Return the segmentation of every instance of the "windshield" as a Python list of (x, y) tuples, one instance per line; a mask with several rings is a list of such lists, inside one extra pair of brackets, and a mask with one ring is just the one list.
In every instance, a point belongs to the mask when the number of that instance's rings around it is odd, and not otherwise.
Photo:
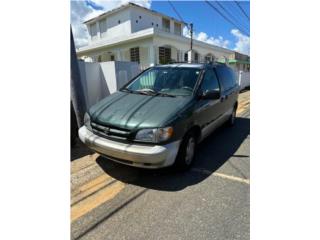
[(175, 96), (187, 96), (192, 95), (196, 82), (200, 73), (200, 69), (192, 68), (184, 68), (181, 67), (177, 68), (152, 68), (148, 70), (142, 74), (125, 88), (128, 90), (134, 91), (147, 91), (156, 93), (160, 93), (169, 94)]

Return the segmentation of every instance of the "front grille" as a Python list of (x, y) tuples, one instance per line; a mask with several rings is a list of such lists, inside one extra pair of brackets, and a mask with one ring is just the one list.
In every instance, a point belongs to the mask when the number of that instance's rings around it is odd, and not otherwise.
[(124, 129), (116, 128), (112, 126), (106, 126), (92, 122), (91, 125), (94, 133), (100, 135), (104, 137), (111, 138), (121, 139), (126, 140), (130, 138), (130, 134), (131, 134), (130, 130)]

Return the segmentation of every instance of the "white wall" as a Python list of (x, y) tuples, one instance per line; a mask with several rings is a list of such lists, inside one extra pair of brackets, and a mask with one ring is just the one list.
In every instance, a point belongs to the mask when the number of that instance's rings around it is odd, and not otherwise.
[[(101, 19), (96, 22), (98, 29), (98, 35), (93, 40), (92, 38), (90, 42), (94, 43), (97, 41), (108, 38), (112, 38), (123, 35), (123, 36), (128, 35), (131, 33), (130, 13), (129, 9), (125, 9), (122, 11), (120, 11), (110, 15), (106, 17), (107, 21), (107, 30), (106, 32), (102, 34), (99, 27), (99, 22)], [(87, 25), (89, 33), (90, 33), (90, 31), (89, 26), (93, 23), (91, 23)], [(118, 22), (120, 19), (120, 25)]]
[(137, 63), (127, 62), (114, 62), (114, 61), (99, 63), (91, 63), (80, 61), (78, 61), (80, 73), (80, 76), (84, 92), (86, 105), (88, 108), (107, 96), (115, 92), (140, 72), (139, 66)]
[[(125, 9), (125, 10), (117, 12), (107, 17), (107, 32), (106, 37), (114, 37), (122, 35), (126, 35), (130, 34), (131, 30), (130, 23), (130, 14), (129, 9)], [(120, 25), (118, 22), (120, 19)]]
[(80, 61), (78, 61), (80, 73), (80, 77), (83, 88), (86, 106), (88, 108), (97, 102), (110, 94), (110, 92), (107, 85), (103, 75), (101, 73), (100, 63), (91, 63)]
[[(171, 37), (169, 38), (160, 36), (156, 36), (154, 39), (154, 45), (158, 46), (162, 46), (169, 45), (174, 47), (179, 50), (181, 50), (185, 53), (186, 52), (190, 49), (190, 39), (184, 40), (183, 41), (180, 37), (174, 38), (176, 37)], [(196, 42), (194, 40), (193, 45), (193, 50), (194, 50), (200, 54), (200, 59), (203, 60), (205, 56), (209, 53), (210, 53), (216, 57), (216, 58), (220, 58), (224, 56), (229, 57), (230, 53), (220, 51), (210, 47), (211, 46), (205, 47), (207, 46), (201, 46)]]
[[(157, 23), (160, 30), (161, 26), (161, 17), (150, 13), (141, 9), (134, 8), (130, 8), (131, 29), (132, 32), (136, 32), (141, 30), (154, 27), (155, 28), (157, 28)], [(141, 19), (138, 17), (141, 16)], [(138, 23), (135, 22), (138, 20)], [(152, 27), (152, 23), (153, 21), (153, 25)]]
[(250, 86), (250, 72), (239, 71), (238, 74), (239, 78), (239, 82), (240, 90), (241, 90), (249, 86)]

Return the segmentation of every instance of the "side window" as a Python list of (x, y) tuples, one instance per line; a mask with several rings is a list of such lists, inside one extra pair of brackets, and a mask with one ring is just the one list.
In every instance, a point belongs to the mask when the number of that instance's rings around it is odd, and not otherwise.
[(228, 90), (234, 87), (236, 84), (235, 74), (234, 74), (233, 70), (225, 66), (218, 66), (216, 67), (218, 78), (219, 76), (220, 81), (222, 85), (223, 90)]
[(217, 77), (216, 76), (216, 75), (212, 69), (206, 71), (203, 79), (201, 85), (200, 89), (204, 92), (211, 90), (217, 90), (219, 91), (220, 89)]

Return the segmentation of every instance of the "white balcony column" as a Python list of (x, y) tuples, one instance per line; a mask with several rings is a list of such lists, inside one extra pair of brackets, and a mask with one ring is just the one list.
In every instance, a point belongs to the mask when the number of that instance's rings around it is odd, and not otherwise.
[(170, 20), (170, 33), (174, 33), (174, 21)]
[(156, 65), (155, 49), (156, 48), (152, 45), (150, 45), (148, 49), (149, 59), (150, 66), (152, 66)]
[(188, 63), (191, 63), (192, 61), (192, 56), (193, 50), (189, 50), (188, 53)]
[(184, 51), (183, 50), (179, 50), (179, 60), (180, 62), (184, 62)]
[(120, 48), (119, 50), (118, 48), (116, 51), (116, 61), (122, 61), (121, 52)]

